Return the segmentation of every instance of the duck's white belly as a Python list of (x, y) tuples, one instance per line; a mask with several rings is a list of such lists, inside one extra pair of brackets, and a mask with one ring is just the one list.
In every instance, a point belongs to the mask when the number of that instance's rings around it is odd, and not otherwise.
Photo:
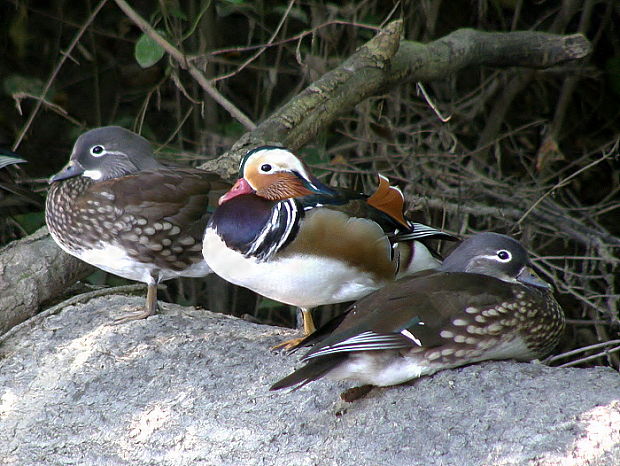
[(524, 361), (531, 360), (537, 356), (528, 347), (525, 341), (519, 336), (511, 337), (509, 334), (506, 338), (488, 341), (486, 345), (481, 345), (468, 351), (460, 360), (452, 358), (454, 350), (445, 356), (433, 357), (433, 353), (441, 353), (451, 349), (446, 346), (424, 349), (420, 351), (367, 351), (351, 352), (346, 360), (334, 368), (327, 374), (329, 378), (337, 380), (352, 380), (359, 383), (380, 386), (396, 385), (426, 375), (431, 375), (440, 370), (452, 368), (488, 360), (514, 359)]
[(404, 357), (397, 351), (362, 351), (351, 353), (345, 361), (333, 369), (327, 374), (328, 378), (336, 380), (352, 380), (359, 383), (380, 386), (387, 386), (400, 384), (413, 379), (436, 372), (440, 367), (429, 364), (419, 357)]
[(378, 281), (371, 275), (335, 259), (308, 254), (277, 258), (268, 261), (260, 262), (253, 258), (246, 258), (241, 254), (227, 247), (214, 230), (208, 228), (203, 243), (203, 254), (208, 265), (215, 273), (234, 284), (248, 288), (266, 297), (288, 304), (304, 308), (359, 299), (384, 285), (384, 281)]
[[(85, 262), (112, 274), (131, 280), (139, 281), (148, 284), (152, 284), (181, 276), (188, 277), (203, 277), (211, 272), (206, 262), (202, 261), (192, 265), (186, 269), (180, 272), (169, 270), (164, 270), (151, 263), (145, 263), (137, 261), (128, 255), (124, 249), (118, 246), (107, 243), (100, 243), (99, 247), (77, 251), (69, 250), (51, 231), (50, 233), (57, 244), (66, 252)], [(158, 277), (157, 281), (152, 277)]]

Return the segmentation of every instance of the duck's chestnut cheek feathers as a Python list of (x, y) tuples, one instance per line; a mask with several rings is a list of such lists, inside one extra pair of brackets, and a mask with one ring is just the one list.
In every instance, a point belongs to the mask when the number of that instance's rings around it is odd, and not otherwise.
[(230, 190), (223, 195), (219, 198), (218, 203), (220, 205), (237, 196), (244, 194), (250, 194), (254, 192), (254, 190), (247, 181), (243, 178), (239, 178)]
[(258, 196), (271, 201), (281, 201), (286, 199), (304, 196), (313, 193), (309, 189), (304, 186), (303, 182), (299, 177), (292, 173), (283, 171), (267, 174), (248, 174), (244, 178)]

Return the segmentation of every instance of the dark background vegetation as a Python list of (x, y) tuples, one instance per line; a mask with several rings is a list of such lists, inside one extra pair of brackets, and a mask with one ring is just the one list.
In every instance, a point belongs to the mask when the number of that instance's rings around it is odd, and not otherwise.
[[(422, 83), (427, 99), (416, 84), (405, 84), (361, 103), (301, 151), (304, 158), (326, 182), (372, 190), (377, 170), (387, 175), (406, 191), (411, 217), (465, 236), (484, 229), (507, 233), (523, 240), (535, 255), (535, 262), (545, 279), (554, 282), (570, 322), (557, 354), (602, 343), (606, 346), (557, 359), (556, 364), (606, 364), (619, 368), (618, 269), (620, 188), (618, 151), (620, 124), (620, 3), (614, 0), (576, 1), (467, 0), (394, 2), (374, 0), (352, 2), (209, 0), (165, 1), (131, 1), (133, 7), (211, 78), (219, 91), (257, 123), (356, 50), (390, 19), (404, 18), (406, 39), (429, 42), (464, 26), (487, 31), (537, 30), (565, 34), (583, 32), (593, 44), (593, 53), (585, 59), (544, 70), (474, 67), (442, 81)], [(35, 1), (0, 0), (0, 146), (15, 150), (30, 162), (26, 167), (2, 169), (0, 181), (45, 194), (47, 178), (65, 164), (74, 141), (81, 132), (100, 125), (117, 124), (137, 131), (154, 142), (159, 156), (174, 163), (197, 165), (226, 151), (245, 129), (203, 92), (194, 80), (167, 56), (145, 69), (136, 62), (135, 47), (143, 33), (109, 0), (90, 24), (87, 19), (99, 2), (66, 0)], [(216, 276), (205, 280), (184, 280), (168, 285), (165, 298), (276, 324), (294, 325), (294, 312), (224, 284)], [(0, 240), (2, 245), (28, 234), (43, 224), (42, 208), (23, 194), (0, 191)], [(78, 30), (86, 24), (86, 31), (57, 74), (52, 74)], [(120, 280), (99, 272), (89, 278), (92, 284), (118, 284)], [(33, 113), (46, 83), (52, 83), (40, 109)], [(320, 312), (325, 317), (338, 309)]]

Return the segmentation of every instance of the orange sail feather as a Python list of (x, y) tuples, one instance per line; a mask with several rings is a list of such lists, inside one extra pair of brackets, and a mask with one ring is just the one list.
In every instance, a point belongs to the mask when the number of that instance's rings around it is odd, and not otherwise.
[(404, 207), (404, 196), (398, 187), (390, 186), (389, 181), (385, 176), (379, 174), (379, 185), (377, 189), (367, 200), (368, 204), (385, 213), (400, 223), (407, 228), (410, 228), (409, 224), (403, 215)]

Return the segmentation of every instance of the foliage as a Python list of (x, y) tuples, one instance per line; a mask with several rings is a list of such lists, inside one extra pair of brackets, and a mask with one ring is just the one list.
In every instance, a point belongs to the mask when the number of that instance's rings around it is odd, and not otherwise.
[[(164, 56), (165, 52), (163, 48), (147, 35), (143, 34), (136, 43), (134, 51), (134, 55), (137, 63), (143, 68), (148, 68), (156, 64)], [(161, 35), (164, 36), (161, 30), (157, 32)]]

